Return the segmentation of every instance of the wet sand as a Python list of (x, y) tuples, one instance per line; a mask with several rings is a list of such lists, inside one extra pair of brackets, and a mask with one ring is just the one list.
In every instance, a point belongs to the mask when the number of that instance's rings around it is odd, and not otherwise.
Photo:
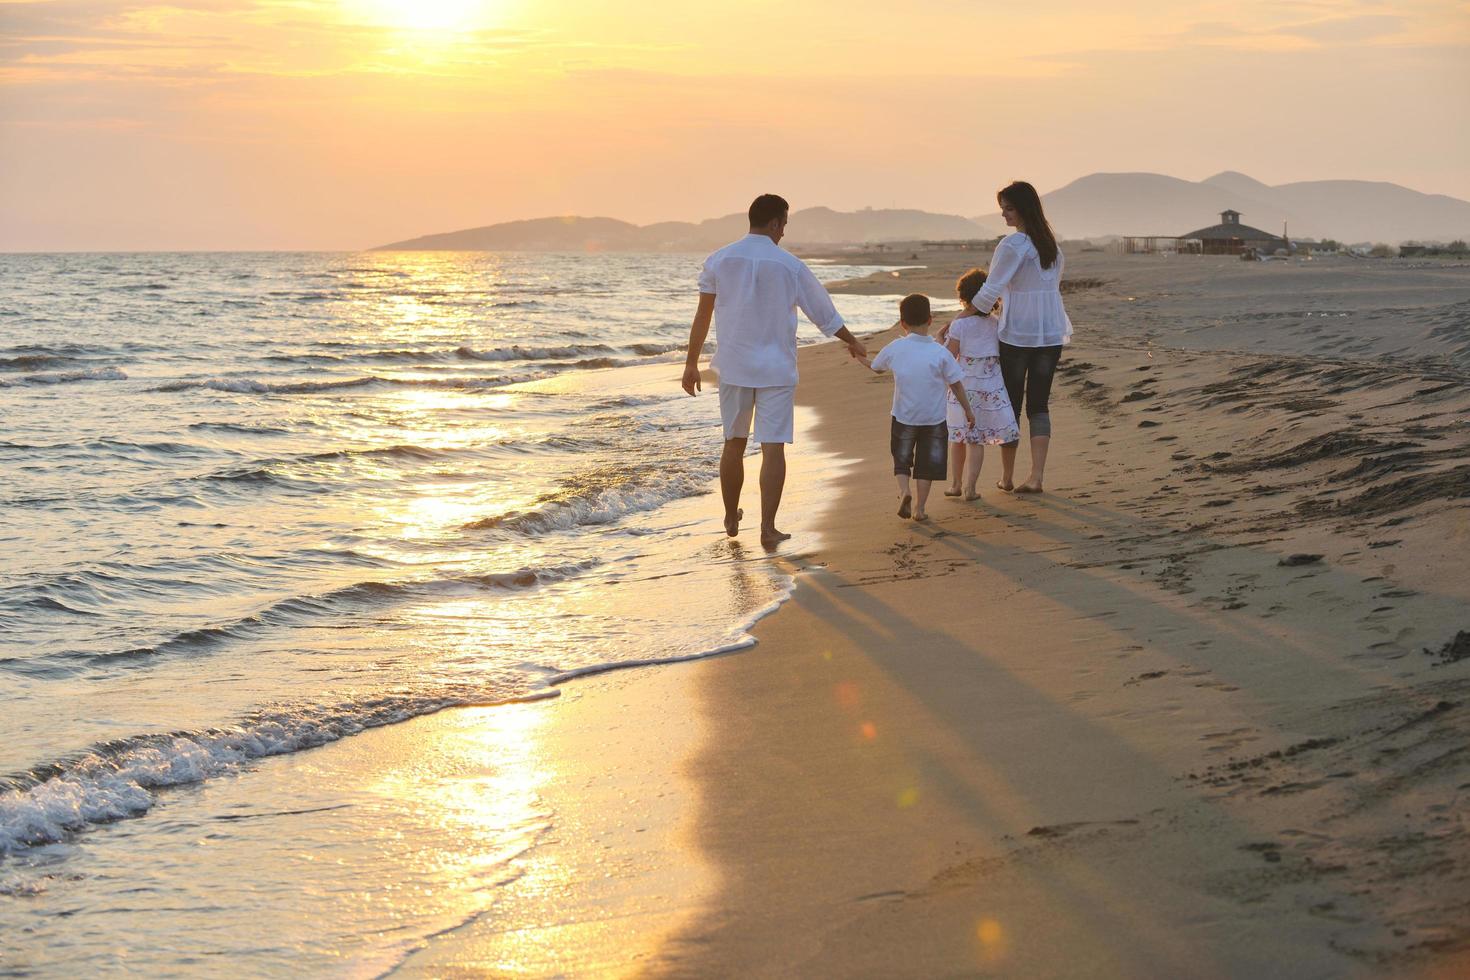
[[(550, 809), (619, 854), (632, 821), (650, 822), (659, 844), (640, 849), (594, 892), (600, 918), (660, 923), (659, 929), (603, 930), (566, 949), (566, 973), (688, 976), (1459, 976), (1470, 965), (1470, 562), (1470, 269), (1439, 264), (1268, 263), (1081, 255), (1071, 260), (1068, 305), (1078, 330), (1052, 395), (1055, 434), (1045, 496), (1017, 497), (992, 490), (999, 460), (987, 458), (977, 505), (934, 496), (928, 525), (898, 520), (887, 455), (888, 386), (827, 345), (803, 350), (800, 400), (818, 413), (817, 447), (856, 461), (822, 487), (831, 496), (816, 554), (793, 547), (786, 560), (803, 573), (794, 599), (757, 627), (754, 651), (677, 667), (614, 675), (546, 709)], [(503, 920), (439, 942), (402, 975), (480, 975), (526, 939), (508, 902)], [(655, 762), (585, 735), (613, 703), (626, 730), (683, 732)], [(570, 841), (557, 852), (570, 896), (588, 894), (599, 854)], [(922, 273), (936, 299), (969, 257)], [(699, 886), (660, 888), (700, 868)], [(664, 896), (650, 921), (648, 894)]]

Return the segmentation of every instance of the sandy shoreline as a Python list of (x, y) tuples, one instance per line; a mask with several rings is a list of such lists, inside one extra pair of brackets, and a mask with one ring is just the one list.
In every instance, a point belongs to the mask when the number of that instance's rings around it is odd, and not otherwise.
[[(1470, 649), (1466, 555), (1470, 277), (1463, 270), (1134, 264), (1081, 256), (1068, 275), (1097, 283), (1067, 298), (1079, 331), (1053, 400), (1057, 434), (1046, 497), (1025, 500), (989, 491), (979, 507), (937, 499), (927, 528), (894, 518), (884, 435), (889, 389), (826, 346), (803, 351), (801, 399), (820, 414), (819, 447), (860, 461), (832, 481), (820, 553), (806, 558), (795, 598), (757, 627), (754, 651), (678, 667), (613, 675), (546, 707), (550, 808), (628, 861), (595, 888), (577, 875), (598, 866), (593, 845), (565, 838), (548, 852), (571, 873), (563, 884), (600, 918), (630, 926), (572, 933), (556, 969), (583, 975), (1452, 976), (1470, 969), (1470, 750)], [(504, 921), (445, 937), (399, 971), (402, 976), (508, 973), (524, 940), (511, 902)], [(628, 731), (670, 733), (653, 759), (586, 734), (612, 703)], [(638, 846), (628, 824), (647, 815), (655, 845)]]

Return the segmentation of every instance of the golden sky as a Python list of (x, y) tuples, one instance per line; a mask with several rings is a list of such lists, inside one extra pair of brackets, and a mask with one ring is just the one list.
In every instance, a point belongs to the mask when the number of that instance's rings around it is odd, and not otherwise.
[(1010, 179), (1027, 178), (1045, 192), (1093, 171), (1153, 171), (1196, 180), (1233, 168), (1271, 184), (1323, 178), (1382, 179), (1470, 200), (1470, 0), (1111, 2), (788, 0), (186, 0), (0, 0), (0, 249), (350, 249), (435, 232), (553, 214), (603, 215), (631, 221), (695, 220), (742, 210), (754, 194), (774, 190), (799, 207), (899, 206), (970, 215), (992, 212), (994, 189)]

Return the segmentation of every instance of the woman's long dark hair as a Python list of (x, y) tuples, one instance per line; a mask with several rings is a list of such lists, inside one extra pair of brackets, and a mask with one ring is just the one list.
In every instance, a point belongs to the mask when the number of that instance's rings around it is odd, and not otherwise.
[(1018, 211), (1023, 229), (1037, 250), (1042, 268), (1051, 268), (1057, 259), (1058, 248), (1054, 234), (1044, 214), (1040, 198), (1034, 187), (1028, 182), (1016, 181), (1001, 189), (996, 196), (999, 203), (1008, 203)]

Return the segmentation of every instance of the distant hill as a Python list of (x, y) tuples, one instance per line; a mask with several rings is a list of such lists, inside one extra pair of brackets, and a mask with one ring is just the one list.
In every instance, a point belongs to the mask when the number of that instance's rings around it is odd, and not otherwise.
[[(640, 226), (610, 218), (562, 217), (526, 220), (429, 235), (380, 246), (374, 250), (518, 250), (579, 251), (583, 250), (700, 251), (717, 248), (744, 235), (748, 227), (745, 214), (737, 213), (696, 223), (666, 222)], [(839, 212), (822, 206), (793, 211), (783, 245), (802, 246), (929, 240), (991, 238), (1003, 230), (998, 220), (988, 224), (958, 216), (903, 209), (867, 209), (855, 212)]]
[(1291, 237), (1330, 238), (1345, 242), (1427, 240), (1445, 241), (1470, 237), (1470, 203), (1443, 195), (1428, 195), (1388, 182), (1337, 180), (1311, 181), (1270, 186), (1238, 172), (1226, 171), (1198, 183), (1153, 173), (1100, 173), (1088, 175), (1042, 197), (1049, 219), (1059, 234), (1075, 238), (1115, 234), (1174, 236), (1218, 222), (1218, 213), (1228, 208), (1242, 213), (1241, 222), (1275, 233), (1287, 221)]
[[(1093, 173), (1043, 196), (1047, 213), (1058, 235), (1069, 238), (1133, 235), (1177, 236), (1218, 222), (1221, 210), (1241, 211), (1243, 223), (1276, 233), (1287, 221), (1292, 238), (1331, 238), (1346, 242), (1445, 241), (1470, 238), (1470, 202), (1441, 195), (1429, 195), (1387, 182), (1324, 180), (1270, 186), (1238, 172), (1225, 171), (1199, 183), (1152, 173)], [(741, 236), (747, 229), (745, 214), (737, 213), (696, 223), (671, 221), (642, 226), (611, 218), (566, 216), (517, 221), (424, 236), (380, 246), (376, 250), (710, 251)], [(816, 206), (793, 212), (784, 244), (796, 247), (867, 243), (990, 238), (1005, 231), (997, 216), (969, 217), (904, 209), (867, 209), (849, 213)]]

